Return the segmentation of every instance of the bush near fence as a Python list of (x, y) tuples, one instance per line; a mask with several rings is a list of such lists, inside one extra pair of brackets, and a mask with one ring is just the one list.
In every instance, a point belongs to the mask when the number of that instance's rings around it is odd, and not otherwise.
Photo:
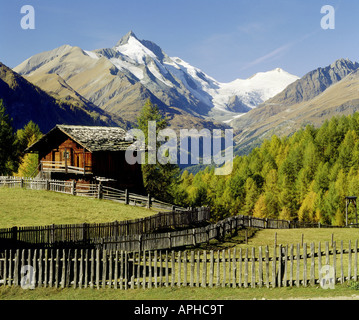
[[(277, 287), (314, 286), (332, 279), (334, 284), (358, 280), (358, 240), (353, 246), (350, 240), (348, 250), (343, 250), (343, 241), (337, 246), (335, 240), (330, 248), (328, 241), (322, 249), (320, 242), (316, 248), (314, 244), (281, 245), (275, 246), (270, 253), (268, 246), (256, 248), (236, 249), (212, 251), (151, 251), (133, 252), (92, 249), (58, 250), (49, 249), (29, 250), (6, 250), (0, 260), (0, 284), (9, 286), (38, 287), (108, 288), (123, 289), (148, 288), (165, 286), (188, 287), (230, 287), (234, 288), (261, 287), (273, 288)], [(333, 269), (333, 275), (331, 279), (323, 271), (322, 267), (328, 265)]]

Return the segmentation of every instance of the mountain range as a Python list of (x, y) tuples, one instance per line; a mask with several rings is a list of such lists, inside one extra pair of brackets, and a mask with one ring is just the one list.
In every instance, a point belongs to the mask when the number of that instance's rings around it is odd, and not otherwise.
[[(43, 131), (47, 131), (47, 127), (55, 123), (91, 123), (129, 127), (133, 125), (142, 107), (148, 99), (157, 104), (169, 120), (171, 127), (178, 129), (183, 128), (192, 129), (235, 128), (236, 153), (242, 153), (248, 151), (272, 134), (287, 135), (309, 123), (317, 126), (334, 115), (353, 113), (359, 109), (359, 64), (346, 59), (340, 59), (325, 67), (319, 67), (300, 78), (279, 68), (266, 72), (260, 72), (247, 79), (237, 79), (228, 83), (220, 82), (178, 57), (170, 57), (156, 44), (147, 40), (141, 40), (131, 31), (111, 48), (98, 49), (91, 51), (68, 45), (34, 55), (12, 70), (1, 64), (0, 75), (0, 98), (5, 97), (6, 103), (10, 104), (11, 114), (15, 123), (24, 123), (29, 117), (38, 122)], [(26, 95), (33, 97), (45, 97), (27, 106)], [(14, 93), (14, 87), (20, 88), (26, 93), (20, 94)]]
[(246, 80), (238, 79), (229, 83), (220, 83), (197, 68), (192, 66), (178, 57), (169, 57), (161, 48), (151, 41), (141, 40), (131, 31), (120, 40), (114, 47), (89, 51), (76, 47), (65, 45), (50, 51), (38, 54), (26, 60), (13, 70), (48, 92), (54, 92), (61, 97), (79, 95), (106, 111), (117, 114), (127, 120), (134, 121), (145, 102), (148, 98), (173, 117), (179, 112), (183, 116), (217, 122), (227, 121), (250, 110), (280, 92), (298, 78), (280, 69), (264, 73), (259, 73)]
[(290, 85), (279, 94), (261, 104), (257, 107), (231, 123), (237, 134), (236, 139), (236, 150), (247, 150), (255, 145), (259, 145), (264, 139), (269, 137), (274, 134), (281, 136), (287, 136), (309, 124), (319, 127), (326, 120), (338, 115), (349, 115), (359, 110), (359, 63), (350, 61), (349, 59), (339, 59), (330, 65), (323, 68), (319, 68), (308, 73), (301, 78)]

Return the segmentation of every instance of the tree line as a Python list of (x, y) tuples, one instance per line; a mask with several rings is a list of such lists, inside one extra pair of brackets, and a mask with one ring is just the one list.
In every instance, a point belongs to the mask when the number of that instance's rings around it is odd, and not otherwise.
[[(359, 112), (349, 116), (335, 117), (327, 121), (319, 128), (308, 125), (289, 137), (280, 138), (274, 134), (270, 139), (264, 141), (261, 146), (253, 150), (247, 155), (235, 157), (232, 174), (225, 176), (216, 176), (213, 169), (207, 168), (194, 175), (184, 171), (180, 178), (180, 182), (174, 195), (177, 204), (191, 206), (211, 206), (215, 219), (220, 219), (230, 216), (241, 214), (262, 218), (308, 221), (336, 225), (343, 225), (345, 218), (346, 196), (359, 196)], [(351, 206), (349, 212), (349, 218), (354, 222), (355, 208)]]

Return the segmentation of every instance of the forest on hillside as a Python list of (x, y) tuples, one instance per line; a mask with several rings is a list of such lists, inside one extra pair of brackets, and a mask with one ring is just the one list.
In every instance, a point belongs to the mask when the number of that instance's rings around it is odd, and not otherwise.
[[(249, 154), (235, 158), (232, 174), (227, 176), (216, 176), (213, 169), (207, 168), (194, 175), (184, 171), (175, 192), (175, 199), (177, 204), (193, 206), (210, 206), (216, 220), (235, 215), (241, 214), (264, 218), (273, 218), (311, 222), (318, 222), (335, 225), (342, 225), (345, 221), (346, 196), (359, 196), (359, 112), (351, 116), (335, 117), (324, 123), (319, 129), (309, 125), (289, 137), (280, 138), (275, 135)], [(354, 218), (355, 210), (352, 205), (349, 212), (349, 220)]]

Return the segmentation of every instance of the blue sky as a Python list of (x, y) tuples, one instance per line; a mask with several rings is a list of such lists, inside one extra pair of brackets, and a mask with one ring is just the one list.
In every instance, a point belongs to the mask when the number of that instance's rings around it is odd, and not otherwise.
[[(34, 54), (56, 48), (64, 44), (76, 45), (86, 50), (90, 50), (114, 46), (117, 41), (132, 29), (139, 39), (151, 40), (157, 44), (170, 56), (177, 56), (202, 70), (219, 81), (226, 82), (239, 78), (247, 78), (257, 72), (268, 71), (278, 67), (296, 75), (301, 76), (315, 68), (328, 65), (337, 59), (345, 57), (359, 62), (359, 43), (358, 39), (359, 25), (359, 1), (353, 0), (189, 0), (97, 0), (0, 0), (0, 61), (12, 68)], [(23, 30), (20, 25), (21, 15), (20, 10), (23, 5), (32, 5), (35, 10), (35, 30)], [(320, 23), (323, 16), (320, 11), (323, 5), (332, 5), (335, 9), (335, 30), (322, 30)]]

